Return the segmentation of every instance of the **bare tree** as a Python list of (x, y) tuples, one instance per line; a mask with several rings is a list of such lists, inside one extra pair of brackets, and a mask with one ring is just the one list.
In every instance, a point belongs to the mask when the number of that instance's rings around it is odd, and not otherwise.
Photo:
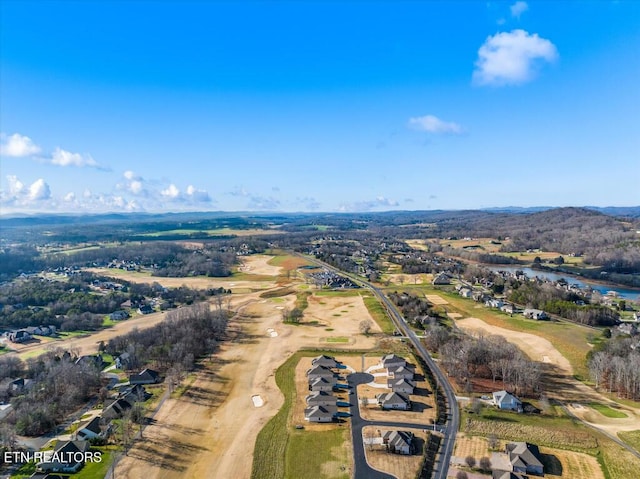
[(479, 464), (480, 469), (484, 471), (491, 471), (491, 462), (489, 458), (490, 457), (485, 456), (480, 459)]
[(369, 319), (364, 319), (366, 320), (362, 320), (359, 324), (359, 329), (362, 334), (367, 335), (369, 334), (373, 325), (372, 321)]
[(466, 472), (462, 471), (458, 471), (456, 475), (456, 479), (468, 479), (468, 475)]
[(471, 468), (474, 468), (476, 464), (476, 460), (474, 456), (469, 455), (465, 457), (465, 461), (467, 465)]

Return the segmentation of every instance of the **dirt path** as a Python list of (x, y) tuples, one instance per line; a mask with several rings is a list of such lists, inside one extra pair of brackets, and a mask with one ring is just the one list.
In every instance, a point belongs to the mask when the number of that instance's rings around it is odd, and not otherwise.
[[(142, 477), (146, 479), (203, 478), (213, 477), (228, 478), (245, 478), (250, 476), (256, 436), (263, 426), (280, 408), (283, 400), (274, 378), (275, 370), (292, 354), (303, 346), (319, 346), (329, 334), (347, 335), (353, 340), (348, 344), (331, 344), (331, 348), (348, 347), (368, 348), (375, 344), (376, 338), (363, 336), (357, 332), (359, 322), (369, 316), (361, 297), (323, 297), (309, 304), (310, 317), (319, 324), (295, 326), (283, 325), (281, 318), (281, 308), (294, 306), (295, 296), (291, 295), (274, 301), (259, 298), (258, 292), (245, 297), (248, 302), (243, 309), (243, 316), (232, 321), (236, 339), (225, 343), (213, 363), (208, 363), (199, 371), (193, 384), (181, 398), (167, 400), (156, 416), (153, 424), (145, 429), (145, 440), (138, 443), (116, 467), (116, 477)], [(256, 408), (251, 398), (258, 394), (264, 403)], [(330, 327), (334, 332), (326, 332), (323, 326)], [(278, 335), (271, 335), (269, 329), (275, 331)]]
[(628, 416), (624, 418), (608, 418), (590, 407), (587, 403), (596, 402), (603, 404), (612, 404), (611, 400), (573, 377), (573, 370), (568, 360), (547, 340), (533, 334), (515, 331), (489, 325), (477, 318), (456, 319), (457, 326), (463, 330), (503, 336), (508, 341), (516, 345), (533, 360), (543, 362), (545, 378), (545, 392), (549, 397), (565, 403), (571, 412), (584, 421), (615, 436), (618, 431), (640, 430), (640, 410), (616, 403), (616, 408)]

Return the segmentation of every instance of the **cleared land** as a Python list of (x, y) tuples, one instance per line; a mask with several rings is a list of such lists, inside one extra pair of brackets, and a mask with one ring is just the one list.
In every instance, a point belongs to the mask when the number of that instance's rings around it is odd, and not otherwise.
[[(361, 320), (371, 318), (360, 296), (310, 296), (304, 319), (301, 325), (282, 324), (281, 312), (283, 307), (292, 308), (296, 299), (294, 294), (278, 297), (278, 301), (260, 298), (258, 292), (249, 295), (237, 295), (248, 302), (239, 317), (231, 322), (237, 336), (235, 340), (225, 342), (213, 363), (197, 373), (197, 378), (181, 397), (167, 401), (158, 412), (153, 425), (145, 429), (145, 440), (138, 443), (116, 468), (116, 476), (156, 478), (249, 477), (251, 473), (253, 450), (258, 433), (269, 419), (278, 411), (284, 400), (274, 380), (275, 370), (293, 353), (303, 347), (327, 346), (326, 337), (340, 334), (354, 339), (352, 344), (332, 343), (331, 348), (351, 347), (354, 343), (358, 348), (371, 348), (377, 343), (376, 335), (364, 336), (359, 332), (358, 326)], [(329, 477), (348, 477), (348, 473), (340, 469), (344, 464), (344, 439), (337, 433), (330, 438), (335, 449), (332, 461), (338, 470), (332, 470), (331, 464), (325, 465)], [(248, 263), (253, 268), (274, 268), (266, 257)], [(264, 404), (256, 409), (251, 397), (259, 394)], [(277, 336), (271, 335), (269, 329), (278, 332)], [(335, 330), (330, 335), (326, 328)]]

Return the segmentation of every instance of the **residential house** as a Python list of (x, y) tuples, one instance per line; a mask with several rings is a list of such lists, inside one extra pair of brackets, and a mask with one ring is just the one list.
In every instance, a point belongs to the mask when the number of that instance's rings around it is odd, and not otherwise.
[(334, 406), (328, 406), (313, 406), (305, 409), (304, 413), (306, 421), (323, 423), (332, 422), (337, 412), (337, 408)]
[(459, 293), (460, 296), (464, 298), (472, 298), (473, 294), (473, 292), (471, 289), (467, 288), (461, 288), (458, 293)]
[(99, 438), (105, 438), (108, 433), (108, 428), (103, 428), (101, 425), (101, 416), (95, 416), (94, 418), (87, 422), (79, 426), (75, 433), (76, 438), (79, 440), (87, 440)]
[(414, 392), (415, 384), (404, 378), (399, 379), (393, 379), (388, 381), (388, 387), (394, 392), (409, 394), (413, 394)]
[(408, 455), (413, 453), (413, 441), (414, 437), (413, 433), (406, 431), (389, 430), (382, 433), (383, 442), (386, 446), (389, 452), (400, 454)]
[(115, 400), (105, 407), (101, 415), (103, 419), (108, 420), (117, 419), (123, 416), (126, 411), (131, 408), (131, 404), (123, 398), (120, 398)]
[(409, 399), (405, 396), (399, 393), (395, 392), (389, 393), (381, 393), (375, 396), (379, 406), (383, 409), (408, 410), (411, 408)]
[(312, 366), (321, 366), (327, 368), (335, 368), (339, 367), (339, 362), (333, 357), (325, 355), (321, 355), (312, 359)]
[(540, 320), (548, 319), (548, 316), (544, 311), (536, 309), (535, 309), (528, 308), (524, 310), (523, 314), (526, 318)]
[(336, 385), (336, 378), (327, 378), (319, 377), (309, 381), (309, 390), (314, 392), (318, 391), (322, 391), (327, 392), (333, 391), (333, 389)]
[(131, 358), (129, 353), (125, 352), (116, 357), (114, 362), (117, 369), (129, 369), (129, 366), (131, 362)]
[(16, 343), (21, 343), (26, 342), (32, 339), (32, 335), (26, 330), (24, 329), (20, 329), (22, 330), (13, 331), (8, 334), (8, 339), (13, 342)]
[(147, 393), (143, 385), (138, 384), (136, 385), (130, 385), (120, 389), (118, 396), (119, 399), (123, 399), (128, 402), (132, 406), (138, 402), (143, 402), (147, 400), (152, 394)]
[(322, 366), (315, 366), (308, 370), (307, 370), (306, 374), (309, 380), (320, 378), (331, 378), (335, 377), (335, 373), (330, 369), (326, 367)]
[(522, 402), (515, 396), (504, 390), (496, 392), (493, 393), (493, 403), (500, 409), (507, 410), (511, 410), (515, 411), (522, 412)]
[(415, 372), (415, 367), (408, 363), (403, 366), (395, 367), (387, 369), (387, 373), (389, 378), (398, 379), (404, 378), (405, 379), (413, 380)]
[(19, 394), (30, 389), (33, 383), (32, 379), (18, 378), (19, 379), (12, 380), (9, 384), (9, 388), (11, 392), (15, 394)]
[(396, 354), (389, 354), (382, 357), (381, 363), (383, 368), (391, 369), (396, 368), (403, 366), (407, 364), (405, 359), (395, 355)]
[(535, 445), (524, 442), (514, 442), (506, 444), (505, 451), (509, 458), (509, 462), (512, 464), (513, 472), (529, 474), (542, 475), (544, 467), (539, 458), (540, 453), (537, 446)]
[(98, 355), (85, 355), (81, 356), (75, 360), (75, 365), (87, 365), (95, 367), (101, 370), (104, 366), (104, 362), (101, 355), (97, 354)]
[(337, 397), (332, 394), (328, 392), (322, 391), (314, 391), (306, 397), (306, 402), (309, 407), (316, 406), (336, 406), (337, 402)]
[(159, 373), (153, 370), (146, 368), (139, 373), (135, 374), (129, 376), (129, 380), (130, 384), (134, 385), (139, 384), (153, 384), (161, 382), (161, 379)]
[(109, 315), (109, 318), (114, 321), (118, 321), (127, 319), (131, 316), (130, 315), (127, 311), (121, 310), (119, 310), (114, 312)]
[(84, 454), (90, 450), (90, 444), (86, 441), (80, 440), (78, 441), (59, 441), (50, 453), (45, 452), (45, 457), (48, 456), (48, 460), (43, 461), (36, 464), (36, 470), (40, 472), (61, 472), (74, 473), (81, 469), (84, 464), (83, 460), (75, 462), (77, 458), (84, 458)]
[(145, 304), (140, 306), (137, 311), (139, 313), (144, 315), (149, 314), (154, 312), (154, 309), (149, 305)]
[(449, 285), (451, 284), (451, 280), (449, 276), (445, 273), (439, 273), (439, 274), (435, 276), (432, 282), (433, 285)]
[(485, 301), (485, 306), (498, 309), (502, 307), (504, 304), (503, 300), (494, 298), (490, 298)]
[(515, 307), (514, 305), (509, 303), (504, 303), (500, 308), (501, 311), (511, 315), (515, 313)]

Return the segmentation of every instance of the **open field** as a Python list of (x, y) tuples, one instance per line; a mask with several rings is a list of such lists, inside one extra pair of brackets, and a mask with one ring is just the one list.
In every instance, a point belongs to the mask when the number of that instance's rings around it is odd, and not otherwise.
[[(309, 297), (304, 321), (299, 325), (282, 324), (281, 308), (291, 308), (296, 300), (296, 294), (281, 296), (278, 303), (259, 297), (260, 292), (250, 294), (234, 296), (245, 303), (240, 316), (231, 322), (236, 334), (236, 340), (225, 342), (213, 363), (198, 373), (194, 382), (180, 398), (167, 400), (157, 414), (155, 424), (145, 430), (146, 440), (135, 445), (131, 452), (118, 466), (115, 474), (124, 477), (168, 478), (199, 477), (250, 477), (253, 453), (259, 431), (279, 410), (284, 397), (275, 383), (275, 371), (287, 358), (303, 347), (317, 347), (324, 344), (327, 336), (347, 335), (358, 348), (371, 348), (377, 343), (376, 335), (364, 336), (357, 331), (360, 320), (370, 317), (360, 296), (339, 296)], [(264, 404), (260, 407), (255, 407), (254, 396), (259, 396)], [(328, 462), (337, 462), (337, 450), (329, 456)], [(352, 344), (336, 343), (331, 348), (352, 347)], [(177, 449), (189, 451), (183, 455), (175, 454)], [(324, 328), (334, 329), (334, 333), (328, 334)], [(268, 330), (278, 333), (274, 337)], [(262, 442), (258, 440), (258, 447), (262, 448)], [(258, 477), (283, 477), (278, 475)]]
[(638, 430), (634, 430), (628, 431), (618, 432), (618, 437), (622, 440), (627, 444), (631, 446), (635, 449), (640, 452), (640, 429)]
[(541, 458), (544, 465), (545, 478), (580, 479), (606, 479), (602, 469), (596, 458), (588, 454), (544, 447), (540, 447)]
[(267, 289), (274, 286), (275, 278), (269, 275), (253, 275), (249, 273), (238, 273), (226, 278), (216, 278), (203, 276), (193, 277), (162, 277), (152, 276), (148, 273), (142, 272), (134, 272), (111, 268), (86, 268), (87, 271), (97, 274), (136, 283), (143, 283), (150, 284), (156, 282), (165, 287), (171, 288), (185, 286), (196, 289), (220, 288), (231, 289), (234, 293), (240, 290), (252, 290)]
[[(401, 429), (414, 433), (414, 445), (416, 452), (411, 455), (403, 455), (387, 452), (385, 446), (381, 445), (373, 445), (365, 447), (366, 458), (369, 465), (376, 469), (390, 474), (394, 476), (398, 479), (414, 479), (416, 476), (423, 459), (422, 451), (427, 437), (427, 433), (424, 429), (410, 428)], [(388, 429), (372, 426), (363, 427), (363, 435), (365, 438), (370, 437), (379, 437), (381, 432)]]

